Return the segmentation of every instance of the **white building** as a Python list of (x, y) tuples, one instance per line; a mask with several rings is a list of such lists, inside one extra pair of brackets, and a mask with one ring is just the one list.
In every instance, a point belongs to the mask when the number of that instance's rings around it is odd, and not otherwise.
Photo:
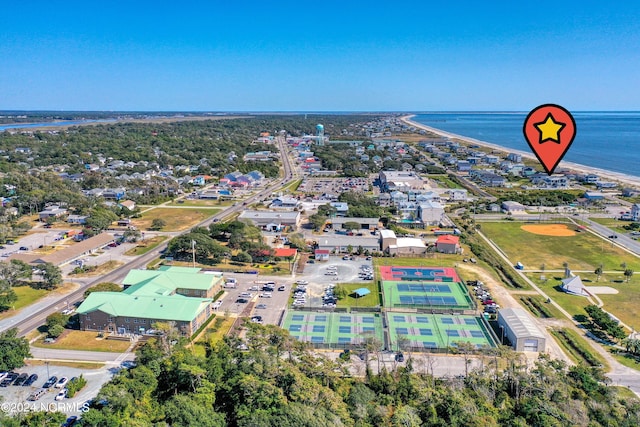
[(443, 205), (438, 202), (428, 201), (429, 202), (421, 203), (418, 207), (418, 216), (421, 221), (426, 225), (438, 225), (442, 220), (444, 216), (444, 209)]

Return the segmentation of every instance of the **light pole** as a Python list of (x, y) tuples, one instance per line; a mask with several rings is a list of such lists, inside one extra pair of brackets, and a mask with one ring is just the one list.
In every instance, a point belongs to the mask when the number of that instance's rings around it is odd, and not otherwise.
[(191, 241), (192, 247), (192, 254), (193, 268), (195, 268), (196, 258), (196, 254), (195, 249), (196, 241), (194, 240)]

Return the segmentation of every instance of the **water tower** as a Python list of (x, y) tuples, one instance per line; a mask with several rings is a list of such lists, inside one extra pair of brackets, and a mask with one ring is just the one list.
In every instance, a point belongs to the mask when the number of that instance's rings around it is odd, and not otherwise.
[(316, 127), (316, 137), (317, 145), (324, 145), (324, 126), (321, 124), (317, 124)]

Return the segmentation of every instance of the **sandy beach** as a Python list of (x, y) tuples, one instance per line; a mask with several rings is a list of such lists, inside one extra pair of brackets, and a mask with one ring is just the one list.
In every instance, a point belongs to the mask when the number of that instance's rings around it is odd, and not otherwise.
[[(483, 146), (498, 151), (508, 153), (519, 153), (523, 158), (527, 158), (537, 162), (537, 158), (532, 153), (504, 147), (499, 145), (448, 132), (419, 123), (411, 120), (416, 115), (401, 116), (401, 120), (406, 123), (417, 128), (427, 131), (440, 136), (459, 140), (465, 143)], [(558, 168), (567, 169), (581, 173), (590, 173), (595, 174), (609, 181), (616, 181), (620, 183), (624, 186), (640, 187), (640, 177), (632, 176), (579, 164), (571, 162), (560, 161)]]

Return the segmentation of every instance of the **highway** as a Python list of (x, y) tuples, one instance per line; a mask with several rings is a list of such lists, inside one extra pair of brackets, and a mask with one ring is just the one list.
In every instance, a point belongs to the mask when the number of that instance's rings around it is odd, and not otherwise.
[[(69, 294), (63, 296), (26, 317), (21, 321), (10, 325), (17, 328), (19, 336), (24, 336), (30, 331), (44, 324), (47, 316), (58, 311), (60, 306), (72, 305), (84, 299), (84, 293), (87, 289), (100, 283), (107, 282), (121, 283), (131, 269), (145, 269), (146, 265), (156, 258), (167, 248), (168, 242), (164, 242), (154, 249), (130, 262), (82, 286)], [(291, 160), (283, 136), (277, 136), (277, 142), (282, 158), (284, 173), (283, 177), (262, 191), (248, 198), (241, 204), (236, 204), (197, 224), (193, 227), (206, 227), (215, 220), (222, 220), (244, 209), (244, 206), (254, 203), (267, 196), (297, 178), (298, 174), (296, 170), (292, 170)], [(188, 230), (177, 235), (189, 233)], [(0, 331), (10, 328), (5, 326)], [(23, 310), (29, 310), (28, 306)]]

